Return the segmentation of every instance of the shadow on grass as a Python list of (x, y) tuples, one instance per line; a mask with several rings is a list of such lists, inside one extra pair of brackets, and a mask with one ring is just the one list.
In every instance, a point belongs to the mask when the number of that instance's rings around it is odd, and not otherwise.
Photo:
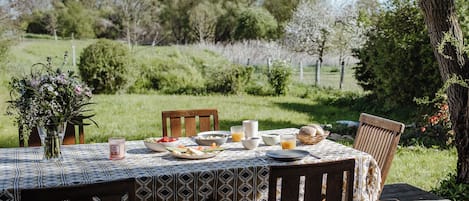
[(334, 122), (338, 120), (350, 120), (357, 121), (360, 113), (356, 111), (352, 111), (349, 107), (345, 106), (342, 107), (325, 104), (324, 102), (319, 101), (314, 104), (294, 103), (290, 102), (286, 102), (274, 103), (280, 108), (305, 114), (309, 116), (309, 121), (313, 122), (322, 123), (330, 123)]
[[(299, 128), (303, 125), (299, 124), (295, 124), (294, 122), (286, 121), (275, 121), (268, 119), (258, 119), (259, 123), (259, 130), (268, 130), (286, 128)], [(220, 126), (220, 130), (230, 130), (230, 127), (236, 125), (242, 125), (242, 121), (224, 120), (220, 120), (219, 122)]]

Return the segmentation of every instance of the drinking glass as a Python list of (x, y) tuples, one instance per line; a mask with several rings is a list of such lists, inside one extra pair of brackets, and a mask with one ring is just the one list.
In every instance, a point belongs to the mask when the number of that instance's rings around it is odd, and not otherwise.
[(230, 131), (231, 129), (232, 141), (235, 142), (240, 142), (244, 137), (244, 131), (243, 126), (239, 126), (241, 125), (237, 126), (231, 126)]
[(110, 152), (110, 159), (113, 160), (119, 160), (124, 158), (125, 156), (125, 138), (121, 137), (112, 137), (108, 139)]
[(256, 120), (245, 120), (241, 123), (243, 123), (244, 132), (246, 136), (246, 138), (257, 137), (258, 137), (258, 121)]
[(293, 134), (284, 134), (280, 135), (280, 142), (282, 149), (287, 150), (291, 149), (295, 149), (296, 147), (296, 136)]

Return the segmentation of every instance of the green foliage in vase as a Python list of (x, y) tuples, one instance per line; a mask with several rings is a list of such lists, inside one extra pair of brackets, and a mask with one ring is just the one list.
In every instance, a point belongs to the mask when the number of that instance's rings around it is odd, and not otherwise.
[(101, 93), (110, 94), (115, 93), (124, 87), (127, 81), (126, 74), (128, 70), (131, 58), (128, 49), (123, 45), (117, 42), (105, 39), (101, 39), (87, 47), (83, 51), (80, 57), (79, 70), (82, 79), (92, 88), (94, 93)]
[[(17, 124), (23, 127), (23, 136), (28, 137), (32, 128), (37, 127), (41, 127), (47, 125), (57, 125), (69, 122), (76, 124), (75, 120), (88, 119), (94, 115), (84, 115), (90, 111), (87, 107), (91, 102), (92, 93), (90, 88), (85, 84), (80, 81), (78, 76), (72, 71), (63, 72), (60, 68), (54, 69), (49, 58), (47, 64), (35, 64), (30, 74), (17, 77), (13, 77), (9, 84), (11, 99), (7, 108), (7, 114), (15, 116)], [(45, 69), (36, 69), (40, 67)]]

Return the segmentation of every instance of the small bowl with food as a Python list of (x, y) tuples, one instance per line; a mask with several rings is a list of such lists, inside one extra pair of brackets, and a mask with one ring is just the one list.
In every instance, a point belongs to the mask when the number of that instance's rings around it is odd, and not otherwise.
[(197, 136), (193, 137), (193, 139), (198, 145), (205, 146), (219, 146), (225, 143), (227, 143), (226, 142), (230, 135), (230, 132), (226, 131), (208, 131), (206, 132), (202, 132), (197, 134)]
[(280, 134), (272, 133), (268, 133), (270, 134), (262, 134), (262, 139), (264, 143), (265, 144), (269, 146), (275, 145), (280, 143)]
[(146, 138), (144, 141), (144, 145), (149, 149), (150, 149), (154, 151), (161, 152), (167, 151), (166, 147), (176, 147), (180, 144), (178, 138), (174, 137), (168, 137), (164, 136), (166, 137), (154, 137)]

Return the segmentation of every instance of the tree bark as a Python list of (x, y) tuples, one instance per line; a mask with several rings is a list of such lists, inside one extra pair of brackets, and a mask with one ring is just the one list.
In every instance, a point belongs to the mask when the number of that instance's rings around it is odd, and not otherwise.
[[(420, 0), (419, 5), (423, 11), (430, 38), (432, 48), (439, 65), (440, 74), (444, 82), (454, 75), (458, 76), (462, 80), (469, 80), (469, 64), (467, 55), (456, 47), (463, 44), (463, 35), (458, 20), (455, 8), (455, 4), (454, 0)], [(469, 184), (469, 110), (468, 106), (469, 100), (469, 89), (458, 84), (451, 84), (446, 91), (447, 95), (451, 118), (452, 128), (456, 135), (455, 142), (458, 153), (456, 182)], [(442, 54), (437, 50), (446, 32), (460, 44), (453, 44), (445, 43)]]

